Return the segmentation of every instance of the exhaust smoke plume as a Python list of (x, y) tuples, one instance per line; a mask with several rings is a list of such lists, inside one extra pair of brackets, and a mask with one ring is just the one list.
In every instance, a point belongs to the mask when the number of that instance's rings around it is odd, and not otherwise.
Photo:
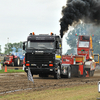
[(100, 0), (67, 0), (67, 2), (66, 7), (65, 5), (62, 9), (62, 16), (63, 16), (60, 20), (61, 29), (60, 32), (61, 38), (63, 37), (64, 33), (65, 32), (67, 31), (69, 26), (72, 26), (77, 24), (81, 21), (85, 23), (92, 23), (96, 25), (99, 25), (100, 23)]

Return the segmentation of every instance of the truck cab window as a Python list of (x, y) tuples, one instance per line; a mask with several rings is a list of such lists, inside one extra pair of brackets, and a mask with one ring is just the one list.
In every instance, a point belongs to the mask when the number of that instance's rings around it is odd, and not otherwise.
[(79, 41), (79, 47), (87, 47), (88, 49), (89, 45), (89, 42), (83, 41)]
[(37, 49), (54, 49), (54, 41), (49, 41), (51, 42), (47, 41), (28, 41), (27, 49), (34, 49), (32, 48)]

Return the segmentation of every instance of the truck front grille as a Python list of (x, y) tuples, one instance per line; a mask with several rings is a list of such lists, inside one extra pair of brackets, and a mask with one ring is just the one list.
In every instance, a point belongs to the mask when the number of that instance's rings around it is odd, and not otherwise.
[(49, 61), (53, 61), (53, 59), (54, 55), (52, 54), (37, 54), (27, 53), (25, 57), (27, 61), (28, 61), (32, 64), (38, 64), (36, 65), (41, 66), (43, 64), (49, 64)]

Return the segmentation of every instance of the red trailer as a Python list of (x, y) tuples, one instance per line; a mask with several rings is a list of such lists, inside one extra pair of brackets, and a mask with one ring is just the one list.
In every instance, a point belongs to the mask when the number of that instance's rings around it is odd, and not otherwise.
[[(68, 72), (67, 68), (70, 67), (71, 71), (71, 75), (69, 76), (73, 75), (71, 76), (80, 76), (78, 77), (82, 76), (86, 77), (93, 76), (95, 70), (96, 64), (93, 58), (94, 58), (93, 55), (93, 50), (92, 41), (92, 37), (90, 36), (86, 36), (80, 35), (78, 39), (77, 48), (77, 55), (63, 55), (62, 57), (62, 69), (66, 68), (65, 69), (68, 74)], [(62, 70), (61, 74), (62, 74), (61, 77), (65, 71)], [(65, 67), (63, 68), (64, 65)]]

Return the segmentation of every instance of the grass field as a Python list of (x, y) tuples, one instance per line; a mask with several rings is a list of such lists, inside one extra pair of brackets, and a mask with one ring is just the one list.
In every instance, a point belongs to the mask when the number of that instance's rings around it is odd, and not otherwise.
[(24, 72), (24, 70), (18, 69), (19, 70), (11, 69), (7, 69), (7, 72), (5, 72), (4, 68), (3, 70), (0, 70), (0, 73), (12, 73), (20, 72)]
[(98, 93), (98, 87), (97, 85), (93, 85), (89, 84), (91, 85), (84, 85), (80, 86), (68, 87), (57, 89), (50, 89), (46, 90), (34, 91), (33, 90), (27, 91), (18, 92), (4, 95), (5, 96), (0, 96), (0, 100), (98, 100), (96, 99), (100, 97), (100, 93)]

